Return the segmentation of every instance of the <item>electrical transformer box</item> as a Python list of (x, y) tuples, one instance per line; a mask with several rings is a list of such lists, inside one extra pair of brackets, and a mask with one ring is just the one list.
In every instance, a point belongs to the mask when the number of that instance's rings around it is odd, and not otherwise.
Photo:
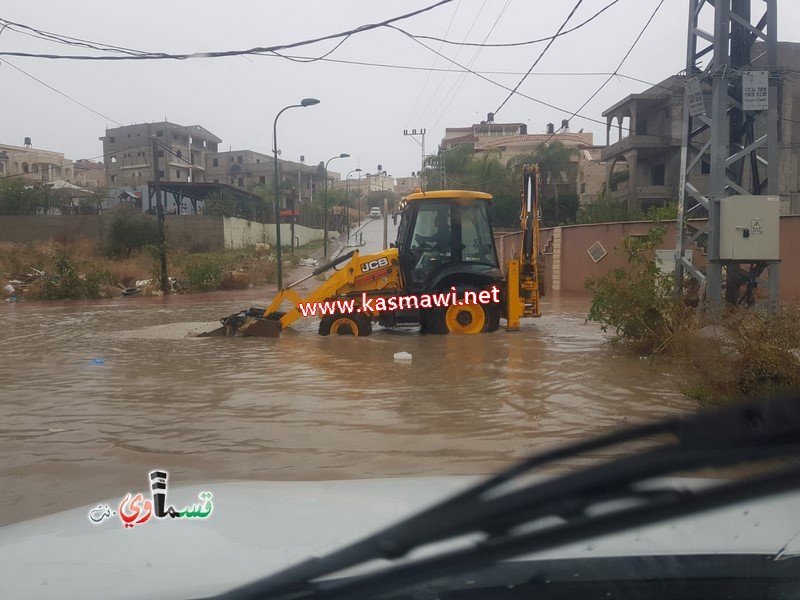
[(755, 195), (738, 195), (722, 198), (720, 205), (720, 260), (763, 261), (779, 260), (779, 238), (780, 200), (778, 196)]

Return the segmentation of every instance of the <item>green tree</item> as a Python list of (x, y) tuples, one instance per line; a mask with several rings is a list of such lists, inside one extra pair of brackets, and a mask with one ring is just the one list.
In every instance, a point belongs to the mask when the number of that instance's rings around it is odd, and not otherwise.
[[(560, 142), (554, 142), (547, 144), (542, 144), (532, 153), (530, 162), (538, 165), (543, 179), (545, 199), (552, 198), (554, 215), (551, 225), (557, 225), (575, 218), (577, 211), (577, 205), (572, 201), (564, 205), (563, 209), (569, 209), (569, 215), (563, 212), (559, 196), (558, 185), (568, 180), (577, 170), (577, 166), (573, 159), (577, 154), (577, 149), (567, 147)], [(552, 197), (547, 193), (550, 188), (552, 189)], [(544, 213), (545, 201), (542, 205)]]
[(129, 257), (134, 250), (157, 244), (159, 240), (159, 232), (157, 220), (153, 217), (143, 214), (133, 207), (122, 205), (113, 209), (108, 239), (108, 252), (111, 257)]
[(47, 205), (47, 192), (41, 183), (31, 183), (18, 177), (9, 177), (0, 180), (0, 215), (23, 215), (36, 214), (38, 209), (44, 210)]

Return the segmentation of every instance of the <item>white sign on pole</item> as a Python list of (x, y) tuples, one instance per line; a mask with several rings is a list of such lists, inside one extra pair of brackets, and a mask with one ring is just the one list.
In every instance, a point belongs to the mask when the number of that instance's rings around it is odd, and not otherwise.
[(742, 74), (743, 81), (742, 82), (743, 95), (742, 100), (743, 106), (743, 110), (748, 111), (768, 110), (768, 71), (752, 71)]
[(690, 115), (694, 117), (705, 114), (705, 108), (703, 94), (699, 79), (692, 79), (687, 84), (687, 91), (689, 110)]

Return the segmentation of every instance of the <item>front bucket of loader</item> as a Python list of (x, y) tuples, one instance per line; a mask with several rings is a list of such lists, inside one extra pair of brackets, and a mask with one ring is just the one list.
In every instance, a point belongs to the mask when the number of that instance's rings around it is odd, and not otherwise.
[(222, 327), (199, 335), (198, 337), (232, 337), (236, 336), (251, 337), (279, 337), (281, 332), (280, 320), (284, 313), (272, 313), (266, 317), (262, 316), (266, 310), (257, 308), (250, 309), (221, 319)]

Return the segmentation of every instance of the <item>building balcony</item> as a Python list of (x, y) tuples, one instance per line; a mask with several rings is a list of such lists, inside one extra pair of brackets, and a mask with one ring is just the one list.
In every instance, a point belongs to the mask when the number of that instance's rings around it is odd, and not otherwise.
[(649, 186), (641, 186), (637, 187), (637, 197), (641, 200), (672, 200), (676, 198), (675, 186), (661, 185), (651, 185)]
[(681, 141), (669, 136), (653, 135), (647, 134), (645, 135), (631, 135), (615, 143), (601, 149), (601, 161), (607, 161), (615, 158), (621, 154), (634, 150), (648, 150), (666, 149), (674, 147), (680, 147)]

